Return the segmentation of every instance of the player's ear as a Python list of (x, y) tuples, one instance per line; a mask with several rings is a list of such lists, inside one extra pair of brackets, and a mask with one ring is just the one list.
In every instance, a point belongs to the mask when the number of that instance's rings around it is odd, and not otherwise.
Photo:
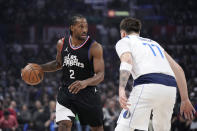
[(127, 34), (124, 30), (121, 30), (121, 38), (124, 38)]
[(72, 26), (71, 24), (70, 29), (73, 33), (73, 25)]

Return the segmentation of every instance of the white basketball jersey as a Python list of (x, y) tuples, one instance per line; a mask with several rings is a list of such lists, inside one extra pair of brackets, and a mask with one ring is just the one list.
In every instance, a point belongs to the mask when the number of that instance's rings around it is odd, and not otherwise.
[(164, 49), (156, 42), (152, 40), (145, 38), (140, 37), (135, 35), (128, 35), (117, 42), (116, 46), (116, 50), (119, 57), (124, 53), (126, 52), (130, 52), (132, 56), (133, 67), (131, 72), (134, 79), (135, 79), (142, 75), (152, 73), (161, 73), (169, 75), (174, 76), (174, 74), (170, 66), (168, 61), (165, 56), (164, 51)]

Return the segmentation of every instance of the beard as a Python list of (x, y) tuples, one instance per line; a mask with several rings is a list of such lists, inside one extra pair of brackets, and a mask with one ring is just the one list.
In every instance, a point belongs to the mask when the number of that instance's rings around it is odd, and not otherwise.
[(80, 34), (75, 37), (79, 40), (86, 40), (87, 36), (87, 33), (82, 33), (84, 34)]
[(76, 38), (79, 40), (86, 40), (86, 38), (79, 36)]

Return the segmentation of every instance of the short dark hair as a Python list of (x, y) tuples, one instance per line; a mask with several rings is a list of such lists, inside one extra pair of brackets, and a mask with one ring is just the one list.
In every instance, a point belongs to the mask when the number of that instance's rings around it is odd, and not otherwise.
[[(77, 20), (78, 19), (82, 19), (82, 18), (86, 19), (83, 15), (79, 14), (75, 14), (74, 16), (73, 14), (71, 18), (70, 16), (69, 23), (69, 27), (70, 29), (71, 25), (75, 25)], [(72, 31), (69, 29), (71, 35), (72, 35)]]
[(127, 32), (125, 33), (129, 33), (128, 34), (133, 32), (138, 33), (140, 32), (141, 28), (141, 21), (137, 19), (129, 17), (128, 17), (126, 18), (125, 18), (121, 21), (120, 26), (120, 30), (123, 30)]
[(7, 110), (6, 109), (3, 113), (5, 117), (6, 116), (10, 115), (10, 112)]

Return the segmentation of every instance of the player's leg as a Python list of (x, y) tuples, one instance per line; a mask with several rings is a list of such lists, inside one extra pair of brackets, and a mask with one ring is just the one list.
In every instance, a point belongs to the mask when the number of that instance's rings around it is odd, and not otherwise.
[[(176, 92), (176, 91), (175, 87), (163, 87), (163, 89), (159, 89), (161, 90), (159, 91), (163, 93), (159, 95), (161, 96), (156, 100), (160, 100), (158, 102), (153, 109), (153, 127), (155, 131), (169, 131), (171, 127), (171, 119), (172, 115), (175, 102)], [(167, 88), (171, 88), (173, 89), (169, 89), (167, 92)], [(161, 95), (164, 94), (163, 96)]]
[[(129, 111), (124, 109), (122, 111), (120, 114), (118, 121), (118, 125), (123, 125), (130, 128), (144, 130), (148, 130), (148, 128), (150, 117), (152, 106), (152, 96), (149, 92), (149, 89), (144, 86), (145, 85), (141, 85), (133, 88), (133, 91), (132, 91), (128, 100), (129, 101), (128, 103), (130, 104)], [(119, 128), (118, 126), (117, 128)]]
[(92, 91), (88, 91), (87, 94), (85, 93), (81, 95), (79, 101), (76, 102), (75, 105), (81, 125), (89, 125), (91, 129), (91, 131), (104, 131), (103, 124), (103, 114), (101, 102), (100, 96), (98, 92)]
[(56, 124), (58, 124), (58, 131), (71, 131), (72, 126), (72, 122), (69, 120), (63, 120), (61, 121), (60, 121)]
[(162, 106), (158, 108), (154, 108), (153, 111), (153, 126), (154, 130), (156, 130), (169, 131), (171, 127), (171, 119), (173, 111), (174, 104), (165, 103), (170, 105), (168, 105), (168, 107), (163, 106), (165, 105), (160, 105)]
[(91, 127), (91, 131), (104, 131), (104, 130), (103, 126), (97, 126), (95, 127), (91, 126), (90, 129)]
[(72, 121), (74, 120), (75, 116), (73, 112), (69, 109), (63, 106), (57, 102), (56, 103), (56, 122), (58, 125), (58, 131), (71, 131), (72, 125)]
[(91, 131), (104, 131), (103, 124), (103, 114), (102, 110), (100, 106), (95, 106), (93, 110), (93, 107), (91, 110), (87, 110), (87, 112), (83, 113), (79, 112), (81, 111), (77, 112), (80, 114), (78, 114), (80, 121), (82, 125), (86, 125), (86, 124), (90, 125)]
[(163, 106), (164, 107), (158, 108), (154, 108), (153, 111), (153, 129), (157, 131), (157, 130), (168, 131), (170, 130), (171, 126), (171, 118), (173, 111), (173, 104), (172, 106), (167, 108)]

